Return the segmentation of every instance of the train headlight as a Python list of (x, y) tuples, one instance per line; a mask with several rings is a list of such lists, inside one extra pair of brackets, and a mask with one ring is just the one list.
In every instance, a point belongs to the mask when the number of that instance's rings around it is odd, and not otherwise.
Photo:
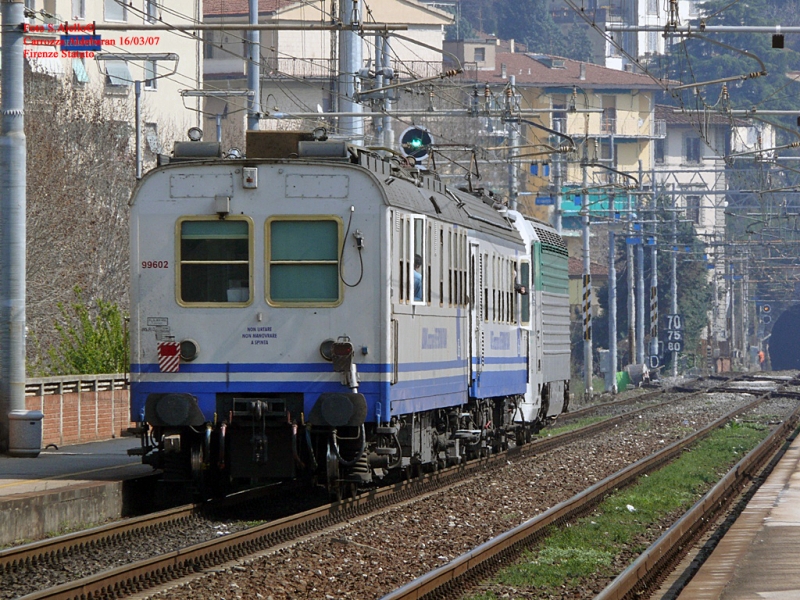
[(186, 339), (180, 342), (180, 356), (183, 361), (190, 362), (197, 358), (199, 351), (199, 347), (196, 341), (190, 339)]
[(329, 361), (333, 361), (333, 347), (336, 342), (332, 339), (327, 339), (321, 343), (319, 348), (320, 354), (325, 360)]

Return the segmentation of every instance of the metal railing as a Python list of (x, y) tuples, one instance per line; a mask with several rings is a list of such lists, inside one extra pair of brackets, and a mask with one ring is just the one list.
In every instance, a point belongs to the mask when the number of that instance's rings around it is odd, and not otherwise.
[[(307, 58), (282, 57), (265, 59), (265, 71), (262, 76), (267, 78), (285, 76), (295, 78), (327, 78), (338, 74), (336, 61), (326, 58)], [(433, 77), (442, 73), (444, 69), (441, 61), (392, 61), (392, 67), (398, 78), (405, 80), (413, 78)]]

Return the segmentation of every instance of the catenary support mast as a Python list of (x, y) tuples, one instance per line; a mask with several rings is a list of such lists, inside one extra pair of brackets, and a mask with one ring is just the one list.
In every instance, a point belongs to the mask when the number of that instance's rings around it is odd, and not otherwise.
[[(248, 40), (247, 87), (252, 93), (248, 100), (247, 121), (247, 130), (259, 130), (260, 108), (260, 31), (254, 29), (247, 32)], [(258, 8), (259, 0), (249, 0), (249, 25), (258, 25)]]
[[(362, 64), (363, 46), (359, 31), (345, 28), (339, 32), (339, 83), (338, 87), (339, 111), (346, 113), (353, 113), (355, 116), (339, 116), (339, 127), (340, 133), (348, 136), (353, 143), (359, 144), (363, 143), (364, 129), (363, 117), (359, 115), (364, 112), (362, 105), (356, 101), (356, 95), (358, 91), (357, 81)], [(342, 23), (347, 26), (357, 26), (361, 20), (358, 0), (341, 0), (340, 10)]]
[(24, 130), (23, 35), (20, 24), (24, 22), (24, 4), (22, 0), (2, 0), (2, 133), (0, 137), (0, 355), (0, 451), (7, 451), (9, 446), (9, 412), (16, 410), (25, 410), (26, 250), (26, 140)]

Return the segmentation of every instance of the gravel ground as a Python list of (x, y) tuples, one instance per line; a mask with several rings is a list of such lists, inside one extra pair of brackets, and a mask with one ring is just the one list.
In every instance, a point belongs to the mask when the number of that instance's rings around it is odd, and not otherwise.
[[(483, 475), (455, 487), (377, 514), (357, 520), (328, 533), (171, 588), (152, 597), (173, 599), (214, 598), (229, 600), (258, 598), (276, 600), (303, 598), (337, 599), (342, 598), (377, 598), (572, 496), (600, 480), (752, 399), (748, 394), (720, 393), (659, 409), (601, 436), (579, 441), (559, 450), (509, 464), (490, 475)], [(763, 421), (775, 415), (784, 416), (797, 405), (795, 400), (776, 400), (757, 411)], [(590, 590), (600, 582), (586, 582)], [(564, 598), (583, 597), (577, 592)]]
[[(177, 598), (326, 598), (372, 598), (387, 592), (583, 490), (590, 485), (749, 399), (745, 394), (716, 394), (713, 400), (696, 400), (687, 405), (661, 408), (598, 439), (583, 440), (564, 449), (514, 463), (489, 476), (483, 476), (454, 488), (339, 528), (336, 533), (320, 537), (219, 574), (174, 589), (160, 597)], [(0, 600), (10, 599), (124, 564), (171, 551), (246, 528), (248, 520), (271, 518), (255, 505), (233, 518), (210, 518), (198, 516), (177, 526), (100, 548), (89, 548), (74, 556), (37, 564), (9, 573), (0, 573)]]
[(245, 529), (252, 525), (247, 521), (272, 519), (292, 514), (319, 505), (321, 497), (309, 497), (299, 501), (288, 498), (270, 507), (268, 511), (256, 503), (241, 510), (234, 519), (229, 516), (207, 516), (199, 514), (180, 522), (166, 524), (156, 531), (150, 531), (142, 536), (109, 542), (105, 545), (85, 547), (69, 556), (49, 559), (43, 562), (29, 564), (19, 567), (13, 572), (0, 573), (0, 600), (9, 600), (43, 589), (98, 573), (102, 571), (170, 552)]

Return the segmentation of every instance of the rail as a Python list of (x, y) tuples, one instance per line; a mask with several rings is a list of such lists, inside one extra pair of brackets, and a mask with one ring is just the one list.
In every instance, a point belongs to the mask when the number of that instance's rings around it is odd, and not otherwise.
[(742, 412), (749, 410), (766, 400), (772, 393), (766, 393), (747, 405), (739, 408), (718, 419), (706, 427), (650, 456), (645, 458), (610, 476), (570, 499), (555, 506), (538, 516), (496, 537), (445, 565), (418, 578), (384, 596), (382, 600), (414, 600), (452, 597), (470, 583), (493, 573), (500, 564), (505, 564), (523, 549), (545, 536), (547, 528), (569, 522), (587, 513), (609, 493), (634, 481), (642, 475), (653, 471), (680, 454), (684, 449), (728, 422)]
[[(418, 479), (371, 491), (354, 498), (309, 510), (305, 512), (149, 559), (113, 569), (25, 596), (27, 600), (117, 597), (140, 592), (152, 586), (261, 551), (269, 547), (340, 522), (459, 482), (486, 468), (494, 468), (508, 460), (539, 454), (575, 440), (612, 428), (621, 423), (633, 419), (644, 410), (652, 409), (654, 404), (643, 408), (624, 413), (576, 430), (541, 439), (493, 456), (443, 470)], [(87, 543), (98, 544), (115, 535), (115, 523), (84, 534), (78, 533), (60, 539), (48, 540), (0, 554), (0, 568), (11, 563), (44, 564), (55, 554), (68, 552)], [(194, 508), (187, 506), (156, 514), (159, 523), (182, 518)], [(153, 528), (145, 516), (130, 523), (126, 536)]]
[[(800, 418), (800, 407), (798, 407), (790, 418), (785, 421), (755, 448), (743, 458), (705, 495), (682, 517), (646, 550), (597, 596), (594, 600), (620, 600), (638, 597), (649, 583), (655, 581), (676, 559), (681, 550), (690, 546), (692, 540), (708, 526), (727, 500), (759, 471), (770, 457), (774, 455), (777, 447), (794, 431)], [(790, 395), (784, 392), (771, 394), (775, 396)]]

